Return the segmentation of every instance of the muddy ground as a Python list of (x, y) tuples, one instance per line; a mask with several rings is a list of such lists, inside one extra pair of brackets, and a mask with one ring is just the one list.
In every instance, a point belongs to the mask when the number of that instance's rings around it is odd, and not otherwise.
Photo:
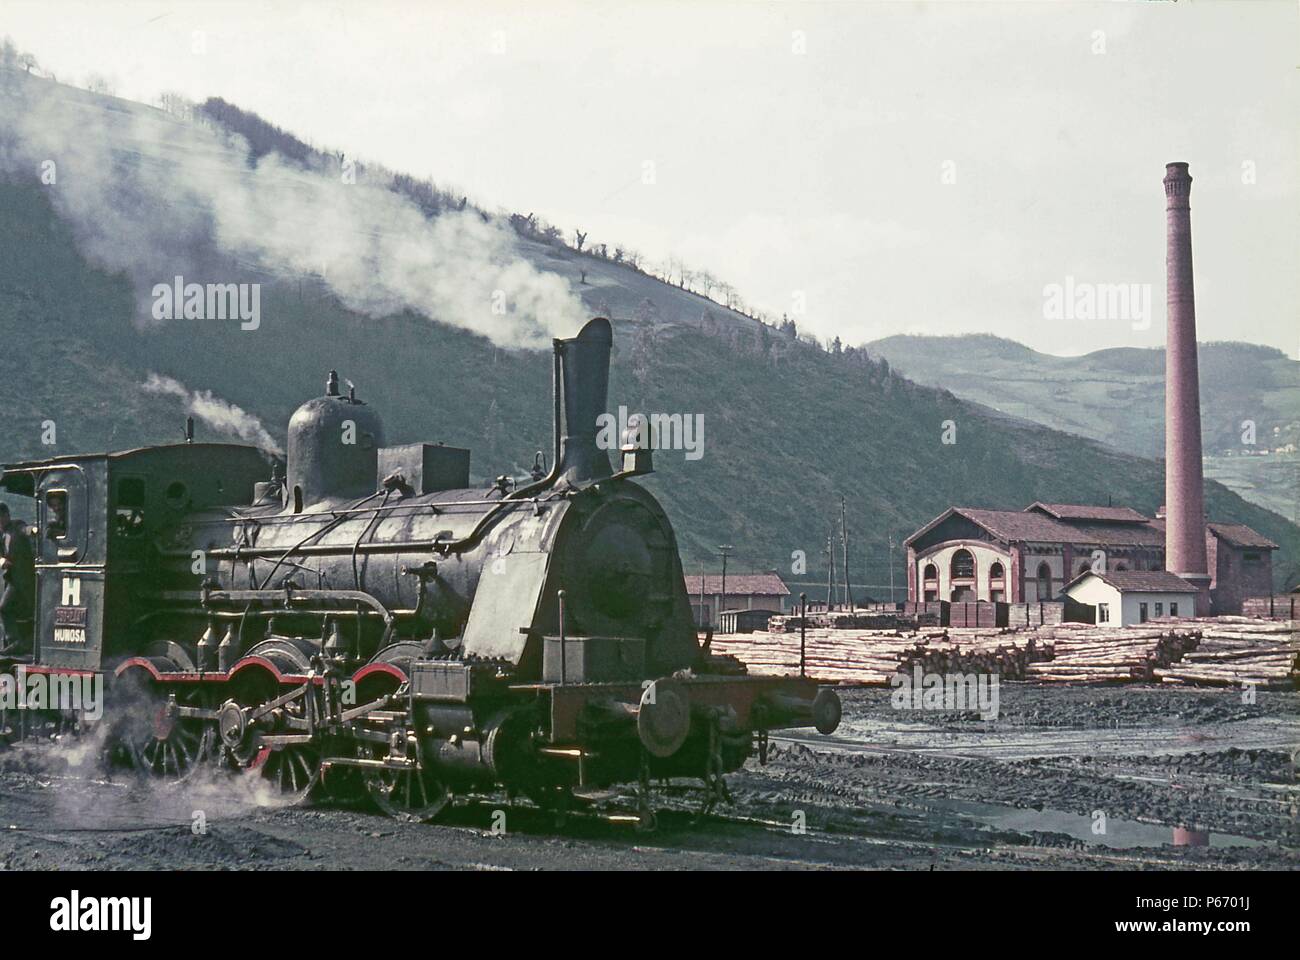
[[(689, 794), (660, 798), (657, 831), (647, 834), (591, 816), (572, 816), (562, 825), (522, 802), (512, 807), (490, 798), (461, 804), (439, 826), (396, 823), (360, 805), (284, 808), (269, 804), (253, 784), (225, 777), (166, 787), (90, 770), (91, 749), (25, 745), (0, 749), (0, 869), (580, 869), (989, 869), (1296, 868), (1300, 863), (1296, 749), (1300, 744), (1300, 693), (1260, 691), (1254, 704), (1243, 704), (1240, 691), (1196, 691), (1146, 687), (1074, 688), (1003, 684), (999, 719), (892, 710), (888, 690), (842, 690), (845, 720), (833, 738), (808, 733), (774, 742), (767, 767), (752, 760), (729, 780), (735, 803), (698, 822)], [(1182, 824), (1199, 830), (1207, 846), (1174, 846), (1172, 829)]]

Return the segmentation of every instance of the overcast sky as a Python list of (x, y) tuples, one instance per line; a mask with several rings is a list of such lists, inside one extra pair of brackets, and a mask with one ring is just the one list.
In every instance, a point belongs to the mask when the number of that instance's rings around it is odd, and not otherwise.
[[(1164, 342), (1164, 163), (1190, 162), (1199, 339), (1241, 339), (1300, 353), (1296, 41), (1297, 4), (1286, 2), (1047, 4), (942, 3), (560, 2), (149, 2), (5, 0), (0, 28), (63, 81), (106, 75), (121, 96), (149, 102), (168, 89), (197, 100), (220, 95), (311, 141), (458, 187), (487, 207), (524, 211), (658, 260), (671, 253), (729, 280), (751, 302), (777, 315), (806, 302), (801, 327), (854, 344), (894, 333), (992, 332), (1058, 354)], [(1077, 283), (1150, 283), (1154, 309), (1148, 329), (1131, 319), (1049, 320), (1044, 317), (1044, 286)]]

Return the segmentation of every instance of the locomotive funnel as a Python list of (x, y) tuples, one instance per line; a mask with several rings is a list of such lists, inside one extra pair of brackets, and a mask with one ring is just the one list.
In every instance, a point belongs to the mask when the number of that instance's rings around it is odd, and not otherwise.
[(559, 389), (563, 415), (559, 460), (555, 471), (560, 481), (576, 484), (605, 479), (612, 475), (608, 452), (597, 446), (598, 418), (606, 412), (612, 333), (610, 322), (601, 316), (588, 322), (575, 338), (554, 340), (554, 348), (559, 364)]

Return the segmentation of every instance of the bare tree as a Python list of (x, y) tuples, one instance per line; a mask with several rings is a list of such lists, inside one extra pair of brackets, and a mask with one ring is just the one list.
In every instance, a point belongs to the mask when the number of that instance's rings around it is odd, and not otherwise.
[(574, 233), (575, 235), (575, 243), (576, 249), (581, 253), (587, 237), (587, 234), (579, 230), (575, 229)]
[(179, 93), (169, 91), (161, 94), (158, 99), (158, 105), (166, 113), (174, 117), (187, 120), (192, 119), (194, 104)]

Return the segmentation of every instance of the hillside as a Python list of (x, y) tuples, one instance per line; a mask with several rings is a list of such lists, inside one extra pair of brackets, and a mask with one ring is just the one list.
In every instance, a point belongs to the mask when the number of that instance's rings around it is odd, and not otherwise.
[[(254, 331), (226, 321), (141, 322), (140, 277), (134, 262), (113, 270), (114, 231), (132, 222), (126, 209), (97, 223), (97, 244), (63, 206), (69, 201), (17, 168), (0, 177), (0, 376), (6, 412), (0, 460), (179, 439), (187, 410), (198, 416), (200, 435), (284, 440), (284, 424), (297, 403), (320, 391), (326, 370), (336, 367), (386, 418), (389, 443), (431, 440), (472, 447), (475, 479), (527, 472), (535, 450), (550, 449), (548, 352), (498, 345), (461, 317), (432, 322), (413, 308), (362, 311), (356, 289), (342, 284), (333, 265), (319, 275), (235, 256), (217, 242), (224, 232), (189, 234), (183, 269), (260, 282), (262, 322)], [(739, 569), (773, 567), (789, 576), (793, 553), (804, 551), (815, 579), (831, 509), (845, 493), (854, 543), (854, 579), (887, 584), (887, 537), (901, 538), (954, 503), (1013, 509), (1035, 500), (1124, 503), (1149, 513), (1161, 503), (1162, 473), (1159, 463), (1041, 426), (1016, 422), (939, 389), (917, 385), (859, 351), (825, 352), (630, 267), (524, 235), (509, 248), (546, 282), (562, 277), (585, 311), (615, 317), (616, 338), (610, 407), (704, 416), (704, 457), (688, 461), (681, 451), (660, 451), (648, 486), (661, 496), (676, 526), (688, 568), (712, 556), (717, 543), (735, 544)], [(1246, 522), (1283, 545), (1278, 584), (1299, 577), (1300, 529), (1212, 483), (1207, 496), (1215, 518)], [(135, 164), (183, 162), (160, 150), (157, 140), (118, 142)], [(148, 113), (149, 109), (76, 92), (84, 109)], [(165, 279), (180, 270), (177, 250), (162, 249), (152, 273)], [(43, 423), (57, 423), (57, 444), (42, 445)], [(945, 420), (956, 424), (956, 444), (941, 443)]]
[[(1164, 350), (1115, 347), (1072, 358), (1039, 353), (1019, 343), (983, 334), (951, 337), (895, 336), (868, 343), (867, 350), (916, 382), (940, 386), (1006, 414), (1088, 437), (1140, 456), (1163, 458)], [(1200, 343), (1199, 354), (1202, 395), (1202, 417), (1207, 476), (1221, 480), (1249, 500), (1293, 519), (1300, 508), (1300, 462), (1293, 450), (1300, 445), (1300, 364), (1274, 348), (1235, 342)], [(1246, 443), (1246, 422), (1254, 424), (1254, 443)]]

